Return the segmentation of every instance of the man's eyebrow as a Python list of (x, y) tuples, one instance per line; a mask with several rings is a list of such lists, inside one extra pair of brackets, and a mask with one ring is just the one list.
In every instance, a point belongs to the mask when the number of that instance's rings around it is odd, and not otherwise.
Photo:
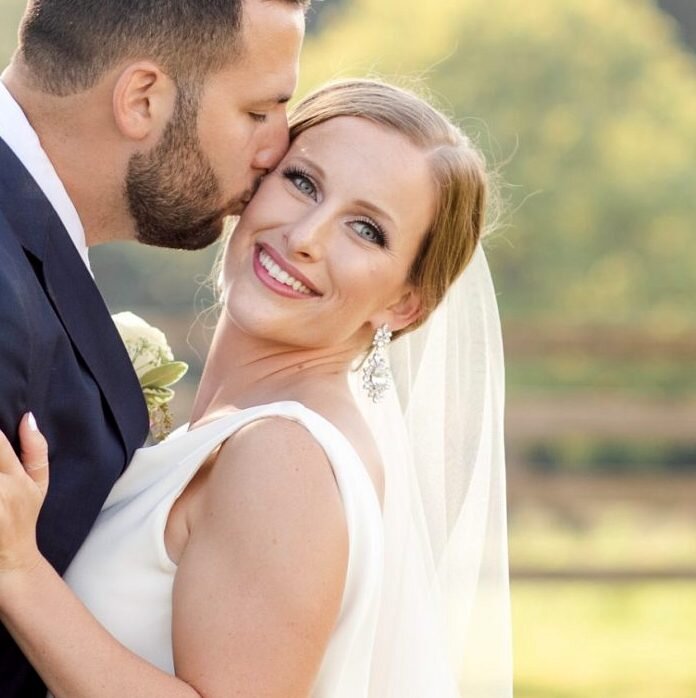
[(254, 101), (250, 101), (249, 104), (253, 104), (254, 108), (269, 108), (278, 105), (285, 105), (292, 99), (292, 95), (283, 93), (276, 96), (267, 98), (268, 99), (260, 98)]

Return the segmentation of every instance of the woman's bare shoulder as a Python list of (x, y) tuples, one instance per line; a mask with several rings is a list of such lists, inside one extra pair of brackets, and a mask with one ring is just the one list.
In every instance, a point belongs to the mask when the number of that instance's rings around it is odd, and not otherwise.
[[(244, 695), (265, 695), (271, 685), (279, 696), (283, 686), (302, 686), (290, 695), (307, 695), (339, 613), (348, 562), (348, 530), (341, 498), (331, 467), (322, 448), (301, 424), (272, 416), (243, 427), (223, 444), (210, 468), (192, 524), (190, 537), (178, 568), (175, 588), (173, 633), (178, 669), (189, 675), (215, 675), (215, 687), (242, 685), (239, 677), (256, 676), (253, 690), (245, 685)], [(269, 675), (268, 666), (276, 667)]]
[(371, 429), (367, 423), (352, 397), (345, 396), (340, 399), (315, 401), (307, 400), (305, 404), (310, 409), (323, 417), (333, 425), (349, 442), (358, 455), (371, 479), (379, 500), (383, 502), (384, 488), (384, 472), (381, 457)]
[(337, 490), (330, 463), (320, 444), (301, 423), (279, 416), (270, 416), (255, 421), (243, 427), (222, 445), (212, 468), (211, 479), (217, 487), (230, 480), (237, 486), (244, 483), (253, 486), (258, 480), (270, 485), (270, 481), (281, 483), (283, 487), (292, 486), (295, 478), (301, 478), (305, 490), (316, 487), (320, 490)]

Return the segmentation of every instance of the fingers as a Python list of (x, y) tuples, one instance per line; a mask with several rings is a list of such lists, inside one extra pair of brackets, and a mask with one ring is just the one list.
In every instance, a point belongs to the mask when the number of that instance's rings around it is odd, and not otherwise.
[(0, 432), (0, 473), (7, 475), (15, 475), (23, 470), (22, 464), (17, 457), (12, 446), (4, 433)]
[(21, 455), (21, 464), (28, 475), (34, 481), (41, 491), (45, 495), (48, 489), (49, 475), (48, 448), (46, 440), (38, 429), (33, 413), (27, 413), (21, 421), (19, 430)]

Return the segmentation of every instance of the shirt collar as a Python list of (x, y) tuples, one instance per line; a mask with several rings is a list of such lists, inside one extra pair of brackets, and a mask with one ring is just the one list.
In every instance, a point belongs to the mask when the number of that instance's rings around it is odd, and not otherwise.
[(77, 211), (41, 144), (38, 136), (32, 127), (20, 106), (0, 79), (0, 136), (19, 159), (42, 191), (56, 212), (76, 247), (87, 268), (91, 272), (84, 228)]

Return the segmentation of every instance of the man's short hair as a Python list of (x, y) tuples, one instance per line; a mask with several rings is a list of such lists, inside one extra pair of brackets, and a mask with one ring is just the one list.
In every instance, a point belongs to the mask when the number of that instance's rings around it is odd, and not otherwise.
[[(177, 84), (203, 78), (213, 71), (224, 68), (241, 50), (241, 36), (244, 2), (250, 0), (30, 0), (20, 28), (19, 56), (30, 71), (38, 88), (56, 95), (66, 95), (81, 92), (95, 85), (107, 71), (122, 61), (130, 59), (149, 59), (155, 61)], [(311, 0), (281, 0), (306, 8)]]

